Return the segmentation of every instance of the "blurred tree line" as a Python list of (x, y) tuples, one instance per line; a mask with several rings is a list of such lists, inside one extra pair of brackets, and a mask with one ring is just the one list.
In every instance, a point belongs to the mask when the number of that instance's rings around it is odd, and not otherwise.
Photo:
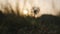
[(43, 15), (39, 18), (35, 19), (34, 17), (28, 17), (30, 16), (26, 17), (22, 17), (18, 15), (16, 16), (14, 13), (6, 15), (2, 14), (1, 10), (0, 12), (0, 34), (60, 34), (60, 17), (58, 17), (50, 15)]

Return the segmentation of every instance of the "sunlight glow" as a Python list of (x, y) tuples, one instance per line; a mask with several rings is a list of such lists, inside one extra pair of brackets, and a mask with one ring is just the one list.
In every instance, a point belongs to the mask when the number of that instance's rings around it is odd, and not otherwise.
[(27, 15), (28, 11), (26, 10), (24, 10), (23, 13), (25, 15)]

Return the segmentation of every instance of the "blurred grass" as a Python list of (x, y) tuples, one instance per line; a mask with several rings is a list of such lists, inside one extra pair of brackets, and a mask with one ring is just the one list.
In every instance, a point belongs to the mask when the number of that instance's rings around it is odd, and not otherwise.
[(0, 34), (60, 34), (60, 17), (58, 17), (50, 15), (43, 15), (39, 18), (36, 19), (31, 17), (27, 17), (23, 18), (23, 17), (17, 15), (17, 17), (15, 14), (11, 14), (5, 15), (1, 13), (0, 14)]

